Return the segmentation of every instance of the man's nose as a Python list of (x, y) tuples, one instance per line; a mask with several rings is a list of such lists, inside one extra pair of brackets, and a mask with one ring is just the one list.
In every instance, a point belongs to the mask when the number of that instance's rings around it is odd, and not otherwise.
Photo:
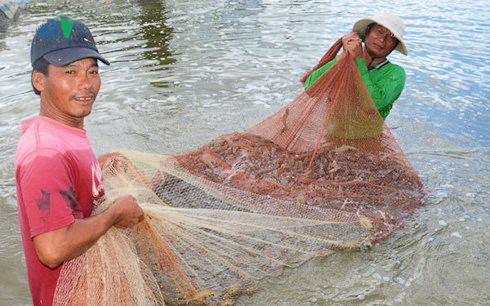
[(387, 39), (389, 34), (382, 34), (384, 35), (380, 35), (378, 38), (381, 42), (385, 43)]
[(87, 73), (83, 73), (79, 75), (79, 87), (82, 89), (88, 89), (92, 87), (92, 85), (90, 81), (89, 77)]

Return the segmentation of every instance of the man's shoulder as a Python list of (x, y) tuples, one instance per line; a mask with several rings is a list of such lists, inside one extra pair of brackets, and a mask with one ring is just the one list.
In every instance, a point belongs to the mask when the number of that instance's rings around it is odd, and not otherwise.
[(380, 71), (385, 75), (389, 75), (393, 78), (398, 78), (405, 79), (406, 75), (405, 69), (400, 65), (393, 63), (390, 60), (389, 62), (382, 67), (381, 67)]
[(401, 72), (405, 73), (405, 69), (400, 65), (392, 62), (391, 61), (387, 61), (389, 62), (382, 68), (384, 68), (388, 69), (392, 71)]
[(44, 155), (48, 154), (52, 156), (62, 156), (65, 150), (67, 145), (63, 139), (65, 137), (60, 137), (60, 131), (49, 126), (38, 120), (31, 118), (21, 123), (22, 127), (22, 134), (17, 147), (16, 156), (16, 163), (18, 164), (28, 156), (39, 154)]
[(41, 121), (28, 119), (30, 120), (21, 122), (22, 128), (22, 134), (19, 143), (19, 147), (26, 146), (33, 148), (31, 149), (48, 148), (54, 148), (64, 145), (60, 138), (60, 131), (51, 127), (51, 126), (45, 124)]

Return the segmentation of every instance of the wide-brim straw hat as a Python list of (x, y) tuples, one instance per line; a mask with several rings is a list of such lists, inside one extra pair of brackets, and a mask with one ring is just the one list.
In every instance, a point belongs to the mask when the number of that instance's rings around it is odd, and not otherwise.
[(369, 25), (373, 23), (377, 23), (386, 28), (397, 38), (399, 42), (395, 49), (396, 50), (407, 56), (408, 52), (405, 44), (403, 40), (403, 35), (405, 31), (405, 25), (403, 21), (398, 17), (394, 15), (387, 13), (380, 13), (371, 18), (362, 19), (356, 22), (353, 27), (353, 31), (358, 32), (362, 39), (365, 39), (366, 31)]

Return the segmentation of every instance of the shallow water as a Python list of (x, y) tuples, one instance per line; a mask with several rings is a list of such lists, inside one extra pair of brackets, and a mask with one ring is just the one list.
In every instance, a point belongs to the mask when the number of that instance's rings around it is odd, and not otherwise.
[(47, 18), (63, 14), (84, 21), (92, 31), (102, 53), (112, 62), (111, 66), (100, 68), (103, 84), (92, 115), (88, 117), (85, 124), (96, 153), (127, 149), (171, 154), (189, 151), (224, 133), (243, 130), (262, 120), (302, 92), (298, 80), (306, 68), (313, 66), (331, 44), (349, 29), (358, 18), (381, 11), (393, 11), (400, 15), (407, 24), (406, 40), (410, 57), (394, 54), (389, 59), (405, 67), (407, 74), (405, 89), (386, 122), (424, 182), (427, 191), (426, 206), (418, 211), (403, 229), (365, 253), (345, 252), (314, 260), (297, 269), (287, 270), (283, 276), (262, 281), (256, 294), (239, 299), (238, 305), (349, 305), (353, 304), (390, 305), (484, 305), (490, 302), (490, 196), (490, 107), (487, 102), (490, 97), (490, 21), (490, 9), (485, 1), (404, 1), (376, 2), (376, 6), (364, 7), (352, 1), (222, 0), (138, 1), (134, 0), (80, 1), (50, 1), (32, 1), (27, 11), (0, 36), (0, 170), (0, 272), (0, 305), (21, 305), (30, 303), (16, 210), (14, 167), (15, 148), (19, 137), (19, 121), (38, 112), (38, 98), (32, 93), (30, 81), (29, 45), (37, 26)]

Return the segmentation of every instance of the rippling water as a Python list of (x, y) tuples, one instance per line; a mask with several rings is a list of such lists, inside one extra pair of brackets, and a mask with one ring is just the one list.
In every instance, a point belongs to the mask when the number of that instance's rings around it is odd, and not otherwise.
[(261, 0), (159, 0), (56, 1), (32, 1), (27, 11), (0, 36), (0, 170), (0, 272), (0, 305), (30, 304), (16, 209), (14, 167), (15, 148), (19, 137), (19, 121), (37, 113), (39, 100), (32, 92), (30, 82), (29, 45), (37, 26), (47, 18), (63, 14), (84, 21), (92, 31), (102, 51), (113, 65), (100, 68), (103, 84), (92, 115), (86, 119), (86, 126), (96, 154), (119, 149), (133, 149), (150, 152), (175, 153), (188, 151), (224, 133), (243, 130), (262, 120), (301, 92), (298, 80), (306, 68), (312, 67), (334, 41), (349, 30), (356, 19), (382, 11), (397, 12), (407, 24), (406, 40), (410, 57), (394, 54), (389, 59), (404, 66), (407, 72), (407, 83), (401, 98), (396, 102), (387, 123), (410, 160), (423, 179), (427, 194), (427, 204), (408, 222), (406, 227), (364, 254), (347, 252), (314, 260), (297, 269), (287, 270), (283, 276), (263, 281), (257, 293), (239, 300), (240, 305), (302, 305), (401, 304), (405, 305), (488, 304), (490, 300), (490, 196), (490, 124), (488, 100), (490, 96), (490, 9), (486, 1), (410, 1), (370, 2), (369, 8), (353, 1)]

